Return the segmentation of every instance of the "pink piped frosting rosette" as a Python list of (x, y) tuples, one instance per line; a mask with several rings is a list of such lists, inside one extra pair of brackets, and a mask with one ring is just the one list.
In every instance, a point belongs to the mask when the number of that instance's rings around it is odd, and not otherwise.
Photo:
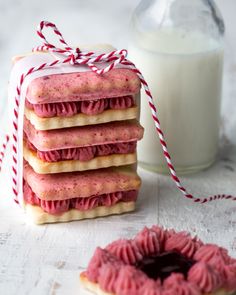
[[(173, 230), (167, 230), (155, 225), (150, 228), (146, 227), (141, 231), (132, 239), (120, 239), (109, 244), (105, 249), (97, 248), (90, 262), (86, 271), (81, 274), (81, 282), (89, 289), (95, 290), (90, 286), (97, 286), (104, 294), (127, 295), (185, 295), (216, 294), (221, 291), (219, 294), (233, 294), (236, 290), (236, 259), (230, 257), (226, 249), (213, 244), (205, 244), (195, 237), (191, 237), (189, 233), (183, 232), (178, 233)], [(146, 258), (168, 254), (169, 253), (175, 253), (192, 262), (187, 274), (173, 271), (168, 276), (163, 279), (158, 278), (154, 279), (149, 276), (145, 272), (138, 268), (139, 262)]]

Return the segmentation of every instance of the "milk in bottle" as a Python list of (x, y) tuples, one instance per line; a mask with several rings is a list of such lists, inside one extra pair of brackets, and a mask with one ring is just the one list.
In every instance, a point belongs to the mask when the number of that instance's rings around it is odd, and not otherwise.
[[(185, 19), (182, 19), (183, 23), (179, 25), (160, 25), (151, 30), (149, 25), (142, 31), (138, 25), (129, 45), (129, 58), (141, 71), (148, 83), (155, 101), (160, 122), (176, 171), (183, 174), (197, 171), (207, 167), (213, 163), (217, 154), (219, 133), (221, 92), (223, 60), (223, 47), (222, 43), (223, 27), (222, 23), (217, 26), (214, 19), (212, 22), (215, 26), (215, 34), (199, 29), (195, 22), (195, 27), (186, 29), (183, 24)], [(140, 165), (150, 170), (162, 173), (169, 172), (162, 151), (146, 97), (143, 90), (141, 102), (141, 124), (145, 127), (144, 139), (138, 144), (138, 157)], [(182, 5), (192, 8), (190, 3), (196, 4), (203, 1), (184, 1), (180, 0), (170, 1), (160, 0), (147, 2), (169, 3), (163, 18), (171, 11), (170, 2)], [(176, 7), (171, 10), (177, 14)], [(149, 18), (156, 17), (151, 15), (149, 10)], [(134, 22), (138, 22), (136, 14)], [(157, 6), (162, 8), (165, 12), (164, 6)]]

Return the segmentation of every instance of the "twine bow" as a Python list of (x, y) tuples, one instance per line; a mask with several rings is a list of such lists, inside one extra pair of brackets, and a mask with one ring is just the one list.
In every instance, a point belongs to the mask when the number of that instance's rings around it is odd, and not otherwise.
[[(25, 77), (36, 71), (52, 67), (58, 64), (64, 64), (69, 63), (75, 66), (84, 65), (88, 66), (92, 71), (100, 75), (108, 72), (114, 68), (119, 64), (127, 66), (134, 72), (136, 73), (140, 80), (146, 94), (155, 126), (163, 151), (163, 153), (170, 171), (171, 176), (176, 185), (185, 197), (192, 200), (197, 203), (204, 203), (219, 199), (230, 199), (236, 201), (236, 197), (224, 194), (211, 196), (207, 198), (197, 198), (187, 192), (177, 175), (169, 154), (163, 132), (162, 132), (156, 109), (151, 92), (147, 83), (142, 74), (131, 61), (127, 60), (127, 50), (124, 49), (120, 50), (116, 50), (109, 53), (96, 54), (95, 52), (84, 52), (77, 48), (74, 49), (67, 44), (62, 35), (55, 25), (55, 24), (43, 20), (39, 25), (37, 33), (43, 41), (43, 45), (34, 48), (33, 51), (47, 51), (58, 54), (61, 58), (56, 59), (50, 63), (45, 63), (35, 67), (30, 68), (26, 73), (22, 73), (19, 84), (16, 88), (15, 107), (14, 105), (13, 133), (11, 136), (13, 141), (12, 148), (12, 157), (13, 161), (12, 168), (12, 176), (13, 192), (15, 196), (15, 200), (18, 204), (18, 198), (17, 167), (18, 163), (17, 158), (18, 151), (17, 147), (18, 141), (18, 116), (22, 83), (24, 83)], [(59, 48), (48, 42), (43, 33), (44, 26), (45, 27), (51, 28), (61, 44), (63, 45), (63, 48)], [(0, 154), (0, 170), (6, 147), (10, 137), (6, 135)], [(105, 63), (105, 67), (100, 67), (104, 65)]]
[[(127, 55), (127, 50), (124, 49), (120, 50), (115, 50), (108, 53), (97, 54), (91, 51), (87, 52), (85, 51), (81, 51), (80, 48), (74, 48), (70, 47), (64, 39), (62, 35), (55, 25), (50, 22), (42, 21), (39, 26), (37, 32), (38, 36), (43, 40), (43, 45), (34, 48), (33, 51), (47, 51), (61, 55), (62, 55), (62, 59), (60, 59), (60, 63), (69, 63), (73, 65), (86, 65), (93, 71), (100, 75), (110, 71), (119, 64), (128, 64), (126, 59)], [(42, 31), (45, 27), (51, 28), (57, 37), (59, 42), (63, 45), (63, 48), (58, 48), (52, 44), (48, 42), (48, 41)], [(104, 65), (106, 62), (110, 64), (104, 68), (100, 69), (94, 64)]]

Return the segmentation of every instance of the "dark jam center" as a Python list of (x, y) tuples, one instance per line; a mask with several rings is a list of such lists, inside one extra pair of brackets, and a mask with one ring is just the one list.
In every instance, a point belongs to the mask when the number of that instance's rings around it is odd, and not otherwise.
[(156, 280), (156, 279), (160, 278), (161, 280), (162, 281), (173, 273), (179, 273), (183, 274), (186, 278), (189, 270), (193, 265), (195, 263), (193, 260), (186, 257), (180, 253), (174, 252), (166, 252), (156, 256), (148, 257), (146, 257), (136, 265), (136, 267), (145, 273), (148, 277)]

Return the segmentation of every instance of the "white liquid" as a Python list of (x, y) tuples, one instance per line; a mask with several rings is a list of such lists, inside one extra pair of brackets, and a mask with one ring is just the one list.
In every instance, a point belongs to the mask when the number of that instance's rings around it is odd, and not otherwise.
[[(173, 30), (160, 32), (153, 34), (141, 36), (136, 43), (131, 44), (129, 48), (129, 59), (134, 62), (143, 74), (149, 85), (154, 98), (161, 124), (174, 165), (177, 171), (181, 173), (186, 173), (196, 171), (209, 166), (214, 160), (217, 154), (220, 117), (220, 104), (222, 77), (223, 55), (223, 49), (221, 45), (212, 40), (207, 39), (202, 35), (192, 33), (185, 35), (180, 31)], [(141, 165), (151, 170), (165, 173), (168, 172), (165, 159), (162, 154), (162, 150), (147, 101), (146, 96), (142, 92), (141, 107), (141, 123), (145, 129), (144, 137), (138, 146), (138, 155)]]

